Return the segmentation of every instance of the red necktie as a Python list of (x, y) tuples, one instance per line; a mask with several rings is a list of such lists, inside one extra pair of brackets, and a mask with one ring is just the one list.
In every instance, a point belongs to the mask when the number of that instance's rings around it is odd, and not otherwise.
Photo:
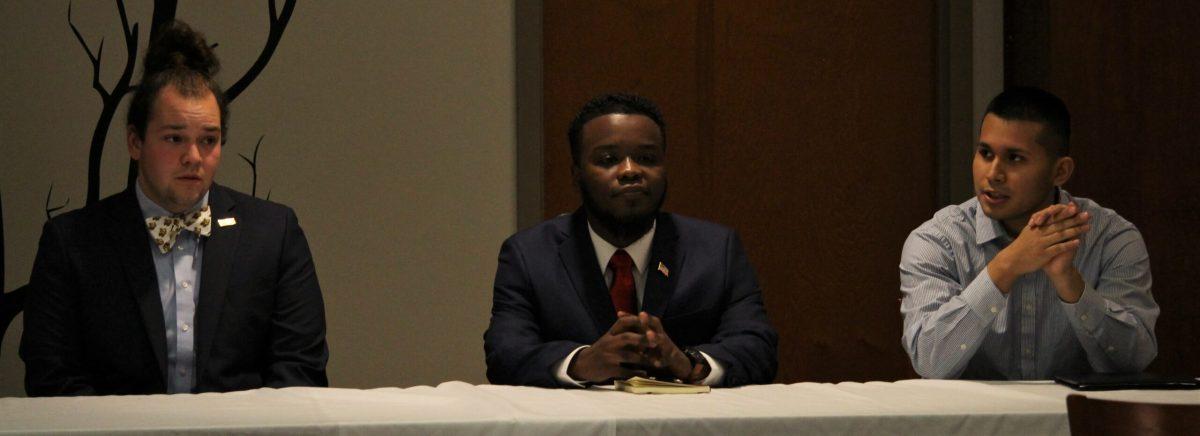
[(631, 314), (636, 314), (636, 289), (633, 274), (633, 260), (625, 250), (617, 250), (609, 261), (608, 268), (614, 272), (614, 277), (610, 289), (610, 294), (613, 304), (617, 311), (622, 311)]

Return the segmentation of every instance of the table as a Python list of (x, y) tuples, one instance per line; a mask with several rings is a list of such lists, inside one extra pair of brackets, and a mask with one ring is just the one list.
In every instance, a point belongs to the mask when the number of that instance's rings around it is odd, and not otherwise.
[[(1072, 390), (1049, 382), (987, 382), (928, 380), (906, 380), (896, 382), (779, 384), (715, 390), (709, 394), (683, 395), (636, 395), (599, 388), (584, 390), (548, 389), (446, 382), (434, 387), (359, 389), (317, 388), (264, 389), (218, 394), (58, 398), (0, 398), (0, 433), (150, 433), (431, 434), (527, 435), (533, 434), (607, 435), (630, 434), (751, 434), (755, 436), (777, 434), (1068, 434), (1065, 398)], [(1200, 391), (1133, 391), (1089, 392), (1088, 396), (1135, 401), (1200, 404)]]

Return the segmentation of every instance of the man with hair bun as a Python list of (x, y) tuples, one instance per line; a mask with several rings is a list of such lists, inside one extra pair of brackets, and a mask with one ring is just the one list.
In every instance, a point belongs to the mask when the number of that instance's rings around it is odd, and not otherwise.
[(140, 170), (135, 186), (84, 208), (57, 216), (45, 224), (31, 276), (20, 354), (26, 365), (26, 390), (29, 396), (216, 392), (285, 386), (328, 386), (325, 369), (328, 358), (323, 302), (308, 244), (291, 208), (255, 198), (213, 183), (227, 132), (228, 110), (225, 95), (214, 79), (220, 64), (202, 35), (179, 21), (164, 26), (147, 50), (142, 81), (132, 98), (128, 114), (127, 149)]

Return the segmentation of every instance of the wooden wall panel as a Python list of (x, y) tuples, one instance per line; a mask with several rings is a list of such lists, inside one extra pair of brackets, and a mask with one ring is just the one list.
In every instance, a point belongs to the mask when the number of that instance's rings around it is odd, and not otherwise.
[(935, 211), (935, 14), (933, 2), (829, 2), (807, 1), (745, 2), (546, 2), (544, 11), (545, 197), (546, 217), (575, 209), (579, 197), (570, 182), (565, 130), (576, 109), (590, 96), (609, 90), (629, 90), (650, 97), (662, 105), (668, 125), (669, 210), (726, 224), (740, 231), (764, 288), (768, 312), (781, 335), (779, 382), (900, 379), (914, 376), (902, 347), (897, 265), (904, 237)]
[(590, 98), (601, 93), (617, 91), (637, 93), (654, 99), (666, 112), (670, 177), (669, 204), (687, 204), (700, 199), (694, 192), (676, 187), (696, 185), (699, 179), (698, 172), (688, 170), (696, 167), (697, 153), (691, 145), (696, 142), (697, 123), (694, 113), (697, 106), (696, 41), (698, 7), (690, 2), (656, 1), (547, 1), (543, 12), (544, 52), (543, 61), (545, 149), (544, 210), (547, 217), (573, 211), (579, 204), (578, 193), (570, 179), (571, 162), (567, 134), (568, 124), (582, 105)]
[(1153, 293), (1162, 310), (1156, 329), (1160, 354), (1151, 369), (1200, 375), (1200, 287), (1200, 183), (1200, 157), (1195, 150), (1200, 131), (1200, 4), (1189, 1), (1105, 3), (1104, 7), (1080, 0), (1051, 2), (1006, 1), (1006, 40), (1015, 42), (1006, 47), (1006, 85), (1039, 85), (1063, 97), (1072, 115), (1072, 154), (1078, 163), (1076, 175), (1065, 187), (1075, 195), (1091, 198), (1121, 214), (1139, 227), (1148, 246), (1154, 283)]

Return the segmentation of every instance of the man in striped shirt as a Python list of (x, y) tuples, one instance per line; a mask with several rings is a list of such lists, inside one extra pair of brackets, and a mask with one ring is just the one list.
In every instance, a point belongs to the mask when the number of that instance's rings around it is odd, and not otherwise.
[(925, 378), (1008, 379), (1048, 379), (1057, 375), (1142, 371), (1158, 353), (1153, 327), (1160, 310), (1151, 295), (1151, 275), (1147, 251), (1139, 231), (1122, 217), (1088, 199), (1073, 197), (1060, 187), (1071, 177), (1075, 163), (1069, 155), (1069, 114), (1062, 100), (1037, 88), (1013, 88), (993, 98), (984, 116), (972, 168), (976, 197), (941, 210), (909, 235), (903, 249), (900, 271), (904, 324), (903, 343), (916, 371)]

